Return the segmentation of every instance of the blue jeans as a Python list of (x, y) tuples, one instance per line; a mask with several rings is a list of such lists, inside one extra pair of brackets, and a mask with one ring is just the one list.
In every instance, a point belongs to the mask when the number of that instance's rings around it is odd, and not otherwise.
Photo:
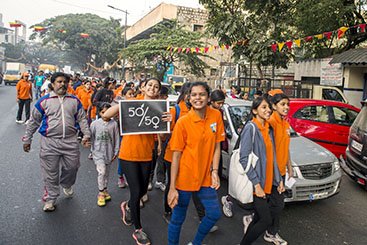
[[(199, 191), (196, 192), (199, 198), (205, 209), (205, 215), (202, 220), (198, 228), (197, 232), (193, 241), (191, 242), (195, 245), (201, 245), (203, 240), (210, 230), (215, 224), (219, 219), (221, 215), (221, 210), (216, 190), (210, 187), (201, 187)], [(184, 191), (178, 190), (179, 197), (178, 200), (178, 204), (174, 207), (171, 219), (168, 228), (168, 245), (178, 245), (179, 241), (180, 233), (182, 225), (185, 219), (189, 203), (193, 192), (188, 191)]]
[(41, 96), (41, 86), (37, 86), (36, 84), (35, 89), (35, 95), (37, 101)]

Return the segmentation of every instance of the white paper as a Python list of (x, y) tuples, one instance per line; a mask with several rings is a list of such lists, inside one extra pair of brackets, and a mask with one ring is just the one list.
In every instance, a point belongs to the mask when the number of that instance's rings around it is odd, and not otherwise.
[(292, 177), (289, 178), (288, 172), (287, 174), (286, 172), (285, 181), (285, 186), (289, 188), (292, 188), (295, 183), (296, 183), (296, 179)]

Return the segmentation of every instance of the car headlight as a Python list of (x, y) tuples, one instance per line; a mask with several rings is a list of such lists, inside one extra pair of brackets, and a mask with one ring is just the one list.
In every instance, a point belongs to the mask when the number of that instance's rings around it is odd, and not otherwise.
[(334, 167), (335, 171), (338, 171), (340, 168), (340, 163), (338, 159), (335, 159), (334, 163)]

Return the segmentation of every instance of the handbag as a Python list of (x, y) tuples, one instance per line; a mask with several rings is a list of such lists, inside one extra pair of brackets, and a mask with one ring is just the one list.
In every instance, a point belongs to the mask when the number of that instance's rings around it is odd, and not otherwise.
[[(239, 161), (240, 157), (240, 149), (241, 147), (239, 143), (240, 137), (237, 142), (238, 147), (233, 150), (230, 161), (228, 183), (229, 181), (229, 194), (234, 198), (243, 204), (253, 203), (253, 184), (248, 178), (246, 173), (248, 172), (251, 165), (254, 169), (258, 161), (258, 157), (252, 150), (249, 156), (247, 165), (245, 170)], [(256, 131), (255, 126), (251, 123), (253, 129), (252, 141), (252, 145), (254, 144), (255, 132)]]

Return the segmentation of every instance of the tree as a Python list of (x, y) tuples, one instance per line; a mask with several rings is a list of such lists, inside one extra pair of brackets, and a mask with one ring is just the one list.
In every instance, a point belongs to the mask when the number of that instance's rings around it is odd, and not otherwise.
[(164, 75), (170, 66), (177, 62), (180, 64), (180, 68), (184, 68), (186, 72), (199, 76), (204, 76), (204, 69), (208, 67), (206, 63), (199, 58), (202, 57), (209, 57), (204, 54), (199, 53), (173, 52), (167, 47), (199, 47), (203, 46), (203, 42), (199, 40), (202, 38), (202, 34), (186, 30), (175, 21), (166, 21), (166, 22), (155, 27), (154, 32), (148, 39), (143, 39), (130, 44), (122, 51), (122, 55), (124, 56), (137, 67), (144, 67), (151, 66), (150, 71), (156, 76), (161, 79), (163, 79)]
[(238, 45), (233, 48), (234, 59), (239, 59), (245, 57), (248, 61), (253, 62), (257, 65), (259, 72), (261, 78), (262, 76), (261, 66), (273, 65), (276, 67), (286, 67), (287, 61), (292, 57), (292, 53), (273, 53), (269, 47), (273, 42), (281, 40), (287, 40), (293, 32), (290, 27), (291, 19), (288, 15), (291, 7), (291, 0), (266, 0), (262, 1), (250, 0), (236, 0), (232, 1), (222, 0), (199, 0), (208, 11), (209, 17), (207, 24), (207, 30), (212, 36), (218, 38), (220, 43), (231, 44), (243, 40), (247, 40), (247, 46)]
[[(69, 57), (76, 61), (81, 66), (85, 67), (87, 63), (91, 63), (97, 67), (102, 66), (105, 62), (112, 63), (118, 59), (118, 53), (123, 46), (122, 29), (118, 20), (112, 19), (108, 20), (92, 14), (69, 14), (47, 19), (42, 22), (35, 25), (45, 27), (46, 30), (38, 32), (34, 31), (30, 38), (34, 40), (37, 36), (42, 40), (43, 44), (48, 44), (68, 53)], [(88, 34), (83, 36), (83, 33)]]

